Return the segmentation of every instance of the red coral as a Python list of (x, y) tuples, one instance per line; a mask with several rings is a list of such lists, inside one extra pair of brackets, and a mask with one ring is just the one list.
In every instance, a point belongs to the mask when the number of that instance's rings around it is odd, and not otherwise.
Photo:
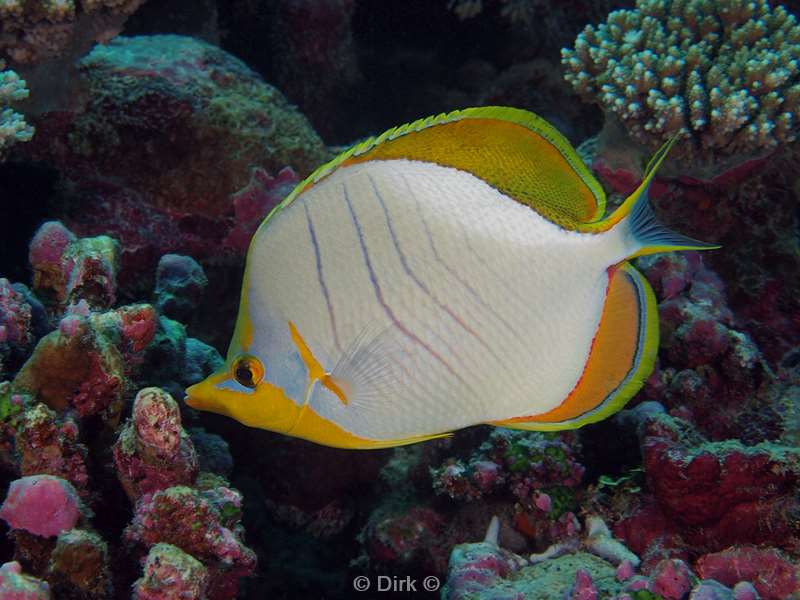
[(222, 242), (225, 247), (232, 248), (241, 253), (246, 253), (252, 236), (262, 221), (269, 213), (279, 203), (292, 191), (299, 179), (291, 167), (283, 167), (276, 176), (272, 176), (263, 169), (259, 168), (253, 169), (250, 181), (246, 187), (231, 196), (235, 214), (235, 225)]
[(697, 562), (695, 566), (698, 573), (703, 579), (713, 579), (731, 587), (742, 580), (753, 584), (763, 600), (782, 600), (800, 592), (800, 573), (796, 562), (789, 559), (776, 549), (770, 548), (758, 548), (751, 546), (742, 546), (703, 556)]

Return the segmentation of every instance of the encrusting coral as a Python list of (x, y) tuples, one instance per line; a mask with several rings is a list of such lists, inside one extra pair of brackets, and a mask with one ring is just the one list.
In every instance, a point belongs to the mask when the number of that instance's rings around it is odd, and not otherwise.
[(8, 148), (16, 142), (27, 141), (33, 137), (34, 128), (27, 124), (23, 116), (11, 107), (12, 103), (26, 99), (29, 94), (25, 81), (18, 76), (13, 70), (5, 69), (5, 62), (0, 59), (0, 160), (1, 162)]
[(606, 113), (606, 135), (618, 128), (651, 151), (678, 133), (690, 140), (676, 145), (671, 156), (685, 166), (701, 162), (704, 175), (716, 175), (744, 160), (769, 153), (780, 145), (794, 141), (800, 129), (800, 29), (796, 17), (780, 6), (773, 9), (765, 0), (684, 0), (676, 3), (659, 0), (637, 0), (637, 9), (612, 11), (606, 23), (596, 26), (588, 25), (578, 37), (574, 48), (561, 51), (567, 79), (584, 100), (599, 103)]

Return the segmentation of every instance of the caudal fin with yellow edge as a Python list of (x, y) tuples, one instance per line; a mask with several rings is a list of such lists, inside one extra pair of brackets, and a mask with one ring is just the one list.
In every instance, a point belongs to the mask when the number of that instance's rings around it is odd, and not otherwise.
[(627, 219), (628, 229), (632, 244), (636, 248), (628, 258), (649, 254), (679, 250), (696, 250), (717, 249), (721, 246), (700, 241), (671, 230), (658, 221), (649, 202), (648, 191), (658, 169), (678, 139), (676, 134), (656, 152), (646, 167), (643, 180), (636, 189), (613, 214), (606, 219), (596, 224), (598, 229), (606, 230)]

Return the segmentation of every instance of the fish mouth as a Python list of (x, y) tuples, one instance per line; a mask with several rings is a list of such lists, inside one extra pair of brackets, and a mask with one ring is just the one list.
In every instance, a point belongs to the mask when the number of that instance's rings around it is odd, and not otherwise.
[(203, 400), (202, 388), (203, 382), (201, 382), (188, 387), (185, 391), (184, 400), (185, 404), (192, 408), (199, 410), (207, 409), (208, 405), (207, 401)]

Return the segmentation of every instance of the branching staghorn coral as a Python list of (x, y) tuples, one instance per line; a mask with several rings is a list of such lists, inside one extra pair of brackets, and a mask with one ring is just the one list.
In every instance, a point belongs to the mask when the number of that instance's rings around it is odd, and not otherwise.
[(601, 104), (608, 117), (615, 117), (632, 138), (652, 149), (679, 132), (690, 137), (692, 144), (678, 144), (672, 155), (681, 159), (708, 161), (713, 157), (748, 157), (765, 154), (778, 146), (795, 140), (800, 130), (800, 28), (796, 18), (780, 6), (773, 10), (765, 0), (637, 0), (637, 9), (613, 11), (603, 25), (587, 27), (577, 38), (574, 49), (562, 49), (562, 61), (566, 69), (566, 79), (585, 100)]
[(0, 53), (5, 53), (14, 63), (31, 64), (59, 56), (76, 47), (85, 46), (87, 41), (106, 42), (121, 32), (124, 21), (146, 0), (65, 0), (0, 0)]
[(34, 129), (26, 123), (22, 115), (12, 109), (10, 103), (22, 100), (28, 96), (28, 91), (25, 82), (13, 70), (5, 70), (5, 63), (0, 59), (0, 162), (4, 157), (6, 150), (14, 143), (20, 141), (27, 141), (31, 139)]

